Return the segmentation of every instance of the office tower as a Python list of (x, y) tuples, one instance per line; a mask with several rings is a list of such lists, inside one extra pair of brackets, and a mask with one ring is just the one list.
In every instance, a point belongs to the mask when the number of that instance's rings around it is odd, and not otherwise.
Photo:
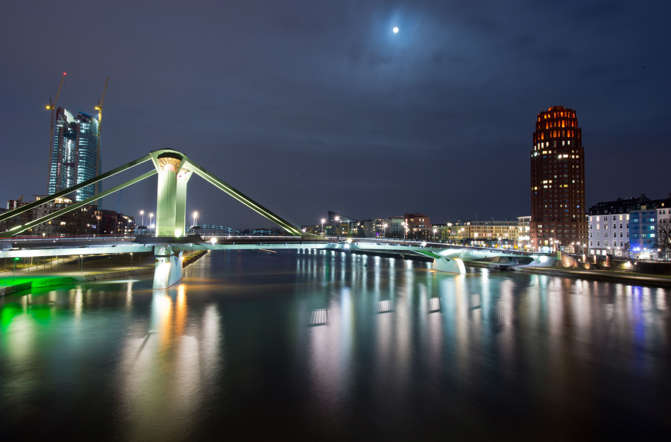
[(577, 250), (584, 248), (587, 241), (587, 226), (585, 208), (584, 154), (581, 133), (575, 111), (561, 106), (552, 106), (546, 111), (540, 112), (537, 117), (530, 158), (531, 168), (531, 238), (533, 247), (554, 250), (561, 248)]
[[(95, 177), (98, 165), (98, 150), (99, 122), (95, 117), (82, 113), (73, 116), (67, 109), (60, 107), (56, 110), (55, 125), (52, 140), (49, 176), (48, 193), (52, 194)], [(82, 201), (94, 195), (95, 191), (95, 184), (75, 191), (74, 201)]]

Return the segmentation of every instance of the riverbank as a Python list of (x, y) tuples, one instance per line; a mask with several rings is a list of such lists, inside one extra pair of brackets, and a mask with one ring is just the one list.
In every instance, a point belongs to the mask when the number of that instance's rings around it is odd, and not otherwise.
[(655, 275), (621, 271), (603, 270), (588, 270), (568, 269), (549, 267), (520, 266), (513, 270), (526, 273), (543, 274), (557, 276), (617, 283), (622, 283), (632, 285), (642, 285), (669, 288), (671, 285), (671, 275)]
[[(33, 272), (29, 274), (0, 274), (0, 296), (23, 292), (28, 290), (60, 287), (84, 282), (134, 278), (150, 278), (154, 271), (153, 254), (150, 260), (139, 259), (137, 264), (130, 266), (126, 265), (108, 266), (103, 268), (95, 267), (87, 269), (71, 270), (62, 270), (46, 272)], [(185, 268), (203, 256), (208, 251), (193, 251), (184, 253), (183, 268)]]

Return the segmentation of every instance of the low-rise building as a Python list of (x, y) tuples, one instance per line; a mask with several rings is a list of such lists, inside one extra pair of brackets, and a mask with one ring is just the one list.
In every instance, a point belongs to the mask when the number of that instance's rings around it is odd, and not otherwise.
[[(86, 205), (48, 221), (33, 227), (21, 233), (23, 235), (39, 235), (43, 236), (66, 235), (96, 235), (101, 234), (124, 235), (132, 235), (135, 230), (134, 218), (114, 211), (98, 209), (95, 205)], [(4, 231), (11, 227), (44, 217), (54, 212), (68, 207), (74, 202), (68, 197), (60, 197), (55, 199), (8, 220), (0, 224), (0, 230)], [(8, 207), (12, 210), (29, 203), (20, 198), (8, 201)], [(46, 197), (42, 195), (35, 195), (35, 202)]]
[(603, 213), (596, 210), (591, 212), (588, 216), (588, 245), (589, 253), (593, 255), (604, 255), (627, 256), (629, 251), (629, 213), (621, 212), (622, 208), (616, 208), (616, 213)]
[(518, 229), (517, 246), (520, 249), (527, 250), (531, 249), (531, 234), (530, 230), (531, 222), (531, 216), (521, 216), (517, 218)]
[[(663, 257), (667, 255), (671, 244), (671, 198), (652, 200), (645, 195), (639, 197), (600, 202), (591, 207), (588, 213), (588, 241), (589, 253), (593, 255), (607, 255), (641, 257)], [(652, 218), (655, 224), (650, 224)]]
[(657, 238), (656, 232), (657, 230), (657, 210), (653, 208), (651, 209), (643, 208), (640, 210), (635, 210), (629, 213), (629, 222), (630, 254), (632, 257), (646, 258), (656, 257), (658, 255)]
[(404, 221), (405, 237), (408, 239), (421, 240), (425, 240), (430, 238), (432, 227), (429, 217), (423, 214), (413, 213), (406, 213), (404, 216)]
[(385, 236), (391, 238), (404, 238), (405, 234), (405, 222), (404, 217), (400, 216), (392, 216), (387, 219), (387, 228), (383, 230), (385, 230)]
[(468, 234), (467, 238), (472, 243), (476, 243), (482, 245), (490, 245), (497, 244), (509, 246), (513, 246), (517, 241), (519, 233), (518, 221), (470, 221), (466, 223)]
[(124, 236), (132, 235), (135, 230), (135, 222), (133, 217), (111, 210), (101, 209), (96, 210), (96, 216), (98, 223), (98, 233), (101, 234)]

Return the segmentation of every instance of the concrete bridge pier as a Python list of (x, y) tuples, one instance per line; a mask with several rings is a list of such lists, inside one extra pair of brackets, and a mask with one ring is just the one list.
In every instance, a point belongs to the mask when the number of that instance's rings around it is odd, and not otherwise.
[(437, 271), (453, 273), (460, 274), (465, 274), (466, 270), (465, 266), (463, 262), (460, 258), (451, 258), (442, 257), (438, 258), (434, 258), (432, 268)]
[(171, 247), (167, 245), (158, 245), (154, 248), (155, 264), (153, 284), (153, 289), (165, 289), (179, 282), (182, 278), (182, 251), (176, 251)]

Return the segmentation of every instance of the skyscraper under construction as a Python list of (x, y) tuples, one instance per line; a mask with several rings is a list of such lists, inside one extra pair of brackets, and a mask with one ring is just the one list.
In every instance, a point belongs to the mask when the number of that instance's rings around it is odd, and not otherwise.
[[(55, 119), (51, 142), (49, 172), (48, 193), (52, 194), (95, 177), (99, 164), (98, 152), (99, 122), (98, 118), (80, 112), (75, 116), (65, 108), (59, 106), (55, 111)], [(90, 185), (76, 191), (72, 198), (76, 201), (82, 201), (94, 195), (95, 191), (95, 185)]]

